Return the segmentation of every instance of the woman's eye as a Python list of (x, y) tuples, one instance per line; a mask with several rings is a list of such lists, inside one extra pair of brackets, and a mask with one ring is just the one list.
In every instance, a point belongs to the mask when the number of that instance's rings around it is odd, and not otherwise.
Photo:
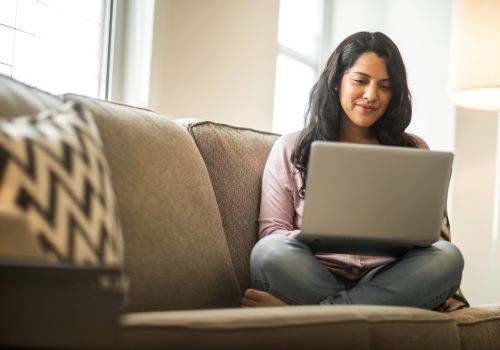
[(366, 80), (360, 79), (354, 79), (354, 82), (357, 84), (363, 84), (365, 81)]
[(393, 88), (389, 85), (382, 85), (381, 88), (385, 90), (390, 90)]

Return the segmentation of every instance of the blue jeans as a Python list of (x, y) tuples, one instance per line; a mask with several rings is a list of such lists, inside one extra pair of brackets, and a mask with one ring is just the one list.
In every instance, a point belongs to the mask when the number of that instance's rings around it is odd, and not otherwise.
[(315, 258), (310, 248), (304, 243), (280, 234), (272, 234), (258, 241), (251, 254), (251, 267), (252, 287), (269, 293), (292, 305), (321, 304), (368, 304), (409, 306), (430, 309), (434, 309), (456, 292), (459, 287), (464, 264), (461, 252), (451, 242), (439, 241), (429, 247), (411, 250), (396, 261), (373, 269), (357, 280), (353, 281), (331, 272)]

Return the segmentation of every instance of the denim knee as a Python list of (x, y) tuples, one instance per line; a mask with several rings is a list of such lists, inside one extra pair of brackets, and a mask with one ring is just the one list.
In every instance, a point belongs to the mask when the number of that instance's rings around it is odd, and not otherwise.
[(326, 268), (316, 259), (307, 245), (295, 239), (279, 234), (272, 234), (258, 241), (251, 253), (251, 267), (252, 287), (258, 289), (267, 291), (282, 300), (289, 304), (317, 304), (335, 291), (344, 290), (344, 285), (335, 278), (330, 271)]
[(446, 241), (438, 241), (432, 246), (440, 250), (439, 259), (435, 262), (437, 266), (441, 270), (446, 273), (448, 273), (450, 277), (453, 277), (454, 282), (456, 286), (460, 285), (462, 273), (464, 268), (464, 259), (462, 254), (460, 250), (455, 245), (450, 242)]
[(295, 239), (279, 234), (271, 234), (258, 241), (252, 251), (250, 260), (251, 262), (251, 269), (252, 279), (268, 280), (278, 276), (288, 276), (295, 275), (300, 270), (309, 269), (308, 261), (312, 259), (317, 263), (311, 252), (309, 247), (305, 244)]
[(252, 271), (254, 270), (261, 271), (264, 269), (268, 269), (270, 265), (274, 263), (279, 262), (287, 249), (286, 244), (287, 237), (283, 235), (277, 234), (272, 234), (265, 237), (258, 241), (252, 250), (250, 259)]

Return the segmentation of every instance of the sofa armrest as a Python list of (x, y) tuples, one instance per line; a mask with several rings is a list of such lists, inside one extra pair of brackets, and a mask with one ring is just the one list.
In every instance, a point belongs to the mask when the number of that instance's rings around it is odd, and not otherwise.
[(449, 315), (456, 320), (459, 329), (461, 341), (461, 349), (468, 350), (478, 349), (485, 350), (494, 350), (499, 348), (500, 340), (500, 303), (479, 305), (450, 312)]
[(112, 268), (84, 267), (43, 263), (28, 263), (1, 261), (0, 269), (0, 346), (60, 348), (86, 348), (111, 346), (115, 341), (118, 311), (123, 299), (123, 291), (119, 283), (121, 270)]

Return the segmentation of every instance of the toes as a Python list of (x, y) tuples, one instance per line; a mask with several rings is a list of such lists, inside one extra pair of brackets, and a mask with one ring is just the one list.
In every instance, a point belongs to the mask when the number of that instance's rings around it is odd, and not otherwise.
[(267, 292), (254, 289), (249, 289), (245, 290), (243, 298), (241, 300), (241, 307), (251, 307), (272, 306), (283, 306), (288, 305), (280, 299)]
[(244, 297), (256, 301), (260, 301), (264, 292), (259, 291), (254, 289), (247, 289), (244, 294)]
[(258, 306), (257, 302), (251, 299), (249, 299), (245, 297), (244, 296), (241, 300), (241, 302), (240, 306), (243, 307), (254, 307)]

